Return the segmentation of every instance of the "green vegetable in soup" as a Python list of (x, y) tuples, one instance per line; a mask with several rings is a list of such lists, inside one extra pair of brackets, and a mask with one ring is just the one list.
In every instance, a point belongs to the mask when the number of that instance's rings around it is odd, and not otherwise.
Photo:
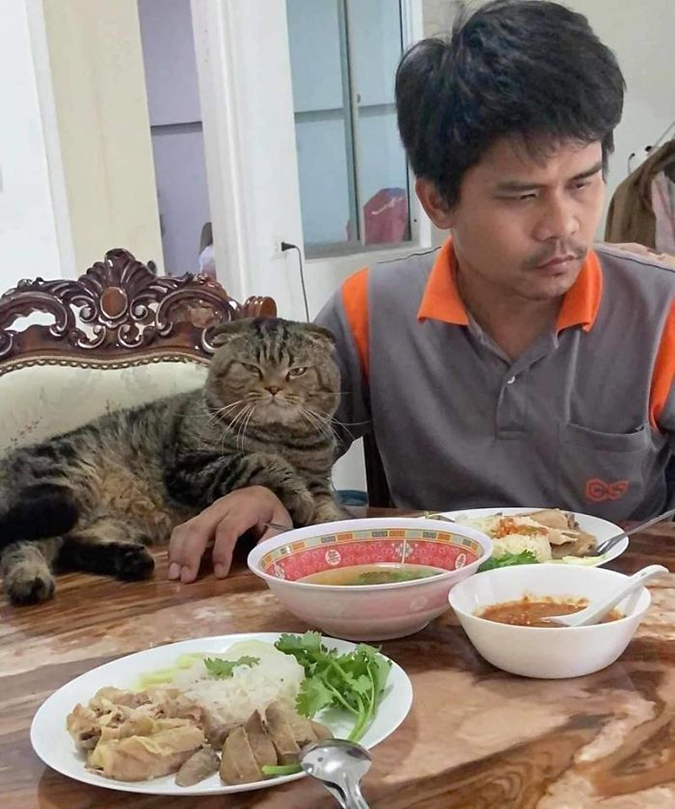
[(322, 571), (304, 577), (299, 581), (315, 584), (350, 586), (359, 586), (407, 582), (434, 576), (447, 572), (443, 569), (422, 565), (406, 563), (372, 563), (335, 568)]
[(504, 567), (537, 563), (538, 561), (535, 555), (531, 551), (525, 550), (516, 554), (510, 553), (506, 553), (498, 557), (492, 557), (482, 564), (479, 568), (478, 572)]

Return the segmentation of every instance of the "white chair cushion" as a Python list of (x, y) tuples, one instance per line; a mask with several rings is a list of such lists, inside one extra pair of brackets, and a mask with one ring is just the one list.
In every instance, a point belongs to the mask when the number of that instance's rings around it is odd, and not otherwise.
[(19, 368), (0, 376), (0, 454), (17, 447), (40, 442), (48, 437), (74, 429), (105, 413), (122, 408), (143, 404), (170, 395), (198, 388), (205, 382), (207, 366), (198, 362), (163, 360), (126, 368), (97, 367), (91, 368), (61, 365), (44, 365)]

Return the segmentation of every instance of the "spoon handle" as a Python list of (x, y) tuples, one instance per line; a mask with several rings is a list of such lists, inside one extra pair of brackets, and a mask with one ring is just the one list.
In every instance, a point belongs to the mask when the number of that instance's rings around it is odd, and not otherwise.
[(595, 623), (619, 603), (628, 595), (643, 584), (647, 580), (664, 573), (669, 573), (668, 569), (661, 565), (651, 565), (644, 568), (628, 578), (623, 587), (616, 592), (613, 597), (594, 608), (588, 608), (589, 610), (584, 616), (584, 620), (580, 622), (575, 626), (583, 626)]
[(675, 516), (675, 509), (671, 509), (653, 518), (643, 522), (631, 528), (605, 540), (596, 547), (594, 555), (602, 555), (625, 537), (628, 537), (635, 533), (639, 532), (660, 522)]
[(345, 809), (369, 809), (369, 805), (365, 800), (362, 794), (358, 783), (349, 779), (345, 779), (343, 782), (343, 787), (346, 799)]

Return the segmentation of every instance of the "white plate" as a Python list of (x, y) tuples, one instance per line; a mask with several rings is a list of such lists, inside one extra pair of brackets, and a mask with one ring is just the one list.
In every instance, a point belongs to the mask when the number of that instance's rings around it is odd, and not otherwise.
[[(620, 533), (623, 529), (619, 526), (598, 517), (575, 512), (568, 512), (574, 515), (581, 529), (596, 537), (596, 545)], [(527, 514), (542, 509), (540, 508), (527, 508), (507, 507), (505, 508), (485, 508), (465, 509), (443, 512), (442, 516), (455, 518), (461, 514), (473, 518), (482, 518), (500, 514), (506, 515)], [(582, 556), (577, 564), (587, 566), (601, 566), (618, 557), (628, 548), (629, 542), (628, 536), (616, 544), (592, 565), (588, 561), (584, 562)], [(572, 560), (565, 564), (576, 564)]]
[[(120, 658), (83, 674), (66, 684), (48, 698), (38, 710), (32, 722), (30, 737), (33, 748), (44, 763), (62, 774), (82, 782), (105, 788), (134, 793), (188, 796), (231, 793), (275, 786), (304, 777), (304, 772), (241, 785), (225, 785), (217, 773), (191, 787), (176, 786), (174, 774), (148, 781), (138, 782), (115, 781), (86, 769), (84, 757), (77, 751), (73, 740), (66, 729), (66, 718), (78, 702), (85, 704), (101, 687), (108, 686), (130, 689), (140, 674), (171, 666), (182, 653), (206, 652), (214, 655), (223, 654), (235, 641), (256, 640), (273, 643), (280, 637), (280, 633), (248, 633), (188, 640), (150, 649)], [(359, 743), (368, 749), (386, 739), (403, 722), (412, 704), (412, 685), (406, 673), (393, 660), (385, 692), (372, 723)], [(316, 715), (318, 720), (327, 714), (330, 718), (327, 723), (337, 737), (346, 737), (353, 726), (348, 714), (329, 709)], [(342, 653), (354, 650), (355, 643), (323, 637), (323, 644)]]

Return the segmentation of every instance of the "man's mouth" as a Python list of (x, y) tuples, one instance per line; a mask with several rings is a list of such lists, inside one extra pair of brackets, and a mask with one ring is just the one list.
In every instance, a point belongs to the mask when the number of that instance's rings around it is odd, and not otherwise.
[[(537, 265), (537, 269), (553, 269), (560, 265), (567, 264), (572, 261), (577, 260), (577, 258), (573, 253), (560, 256), (555, 256), (547, 261)], [(561, 265), (560, 269), (564, 269)]]

